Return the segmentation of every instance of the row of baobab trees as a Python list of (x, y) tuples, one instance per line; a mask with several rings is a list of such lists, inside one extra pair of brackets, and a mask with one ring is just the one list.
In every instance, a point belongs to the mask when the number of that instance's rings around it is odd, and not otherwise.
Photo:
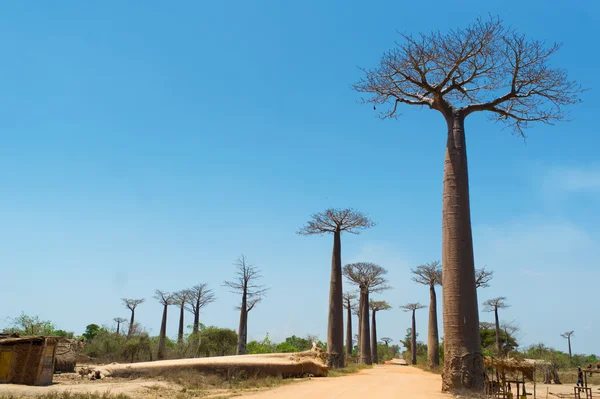
[[(216, 300), (216, 296), (206, 283), (201, 283), (190, 288), (171, 293), (156, 289), (154, 297), (163, 307), (158, 346), (157, 359), (162, 361), (165, 357), (166, 337), (166, 331), (169, 306), (177, 306), (179, 313), (179, 320), (177, 340), (179, 345), (183, 345), (185, 326), (185, 311), (193, 314), (192, 335), (192, 348), (197, 348), (199, 342), (200, 316), (201, 310)], [(238, 332), (238, 339), (237, 354), (245, 354), (247, 342), (248, 314), (263, 298), (268, 289), (264, 286), (257, 284), (257, 280), (261, 277), (259, 268), (249, 263), (243, 254), (235, 263), (236, 269), (235, 277), (231, 280), (225, 281), (223, 285), (230, 288), (232, 292), (241, 295), (241, 303), (237, 308), (240, 312), (240, 320)], [(142, 298), (138, 299), (123, 298), (122, 302), (130, 312), (129, 326), (127, 335), (129, 339), (135, 331), (135, 312), (137, 307), (146, 301)], [(121, 326), (127, 319), (118, 317), (113, 319), (117, 324), (117, 334), (119, 334)]]

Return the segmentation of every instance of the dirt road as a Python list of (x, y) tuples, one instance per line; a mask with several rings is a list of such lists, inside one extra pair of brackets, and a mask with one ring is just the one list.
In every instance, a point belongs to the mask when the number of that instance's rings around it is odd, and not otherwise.
[(449, 399), (453, 396), (441, 394), (441, 376), (425, 372), (413, 367), (393, 365), (378, 365), (371, 369), (364, 370), (357, 374), (342, 377), (322, 378), (316, 378), (280, 387), (264, 392), (242, 396), (246, 399), (273, 399), (277, 398), (294, 399), (318, 399), (341, 398), (345, 399), (386, 398), (434, 399), (439, 398)]

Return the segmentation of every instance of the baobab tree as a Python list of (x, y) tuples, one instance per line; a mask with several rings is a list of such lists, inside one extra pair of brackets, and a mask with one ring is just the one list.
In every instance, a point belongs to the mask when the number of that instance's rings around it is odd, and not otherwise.
[(345, 292), (343, 295), (343, 305), (347, 312), (346, 337), (346, 355), (351, 357), (353, 348), (352, 344), (353, 340), (352, 329), (352, 320), (353, 300), (356, 299), (356, 294)]
[(357, 334), (355, 334), (356, 341), (357, 345), (357, 358), (360, 359), (360, 355), (361, 333), (361, 310), (361, 306), (360, 301), (358, 302), (353, 304), (352, 309), (352, 313), (357, 316), (358, 321), (357, 328)]
[(139, 305), (145, 302), (145, 299), (134, 299), (122, 298), (122, 301), (125, 306), (131, 311), (131, 316), (130, 321), (127, 338), (130, 338), (132, 335), (134, 330), (135, 316), (135, 311), (138, 305)]
[(562, 334), (561, 333), (561, 337), (567, 339), (568, 341), (568, 348), (569, 358), (570, 362), (572, 360), (571, 341), (571, 336), (575, 335), (574, 334), (574, 330), (566, 332)]
[(486, 20), (479, 19), (468, 28), (417, 35), (401, 34), (402, 40), (390, 51), (383, 55), (379, 64), (375, 69), (364, 70), (364, 77), (354, 85), (354, 89), (369, 96), (362, 101), (372, 104), (382, 119), (396, 118), (399, 105), (424, 106), (439, 112), (446, 122), (447, 129), (443, 184), (442, 229), (443, 298), (444, 350), (443, 391), (465, 388), (479, 391), (483, 388), (484, 368), (479, 332), (478, 302), (476, 293), (465, 131), (465, 120), (469, 115), (484, 112), (493, 120), (507, 124), (517, 134), (524, 137), (525, 129), (537, 123), (549, 124), (566, 119), (566, 106), (580, 102), (581, 85), (568, 79), (566, 71), (551, 64), (550, 58), (561, 48), (559, 44), (548, 45), (544, 42), (531, 40), (511, 28), (506, 28), (499, 19), (490, 18)]
[(120, 325), (128, 320), (126, 319), (121, 317), (117, 317), (113, 319), (117, 324), (116, 333), (116, 335), (119, 335), (120, 333)]
[(389, 346), (389, 343), (394, 341), (392, 340), (394, 339), (387, 337), (382, 337), (381, 340), (386, 346)]
[(334, 238), (332, 257), (330, 285), (327, 339), (328, 366), (332, 368), (341, 368), (345, 366), (343, 348), (344, 341), (343, 332), (343, 299), (341, 249), (341, 236), (342, 232), (358, 234), (365, 229), (376, 225), (364, 213), (351, 209), (328, 209), (323, 212), (314, 214), (305, 226), (300, 229), (297, 233), (305, 236), (312, 235), (333, 234)]
[(500, 331), (500, 326), (498, 313), (498, 309), (506, 308), (510, 306), (506, 302), (506, 297), (499, 297), (490, 299), (484, 302), (484, 311), (489, 312), (494, 312), (495, 320), (496, 344), (496, 348), (498, 352), (498, 356), (502, 354), (502, 349)]
[(166, 340), (166, 332), (167, 318), (168, 306), (173, 305), (173, 297), (170, 293), (159, 290), (156, 290), (155, 293), (154, 298), (158, 300), (159, 302), (163, 306), (163, 310), (159, 338), (157, 356), (157, 360), (164, 360), (164, 355)]
[(353, 284), (357, 285), (360, 291), (359, 300), (359, 337), (360, 359), (361, 363), (366, 364), (372, 364), (369, 324), (369, 294), (382, 291), (390, 288), (387, 284), (387, 280), (384, 276), (388, 271), (382, 267), (372, 263), (366, 262), (359, 262), (345, 265), (343, 269), (343, 275)]
[(436, 285), (442, 285), (442, 267), (440, 261), (434, 261), (423, 265), (419, 265), (416, 269), (410, 269), (414, 275), (412, 279), (417, 283), (425, 285), (429, 287), (430, 295), (429, 315), (428, 326), (428, 340), (427, 344), (428, 352), (428, 367), (438, 367), (440, 363), (439, 354), (439, 340), (437, 316), (437, 300), (435, 288)]
[(405, 305), (401, 306), (402, 309), (407, 312), (412, 312), (412, 317), (411, 340), (411, 364), (416, 365), (417, 363), (417, 356), (416, 352), (417, 347), (416, 342), (416, 319), (415, 314), (416, 310), (419, 310), (425, 308), (425, 306), (418, 303), (410, 303)]
[(194, 318), (192, 328), (192, 346), (194, 347), (194, 351), (197, 351), (199, 340), (200, 313), (203, 308), (216, 300), (216, 297), (212, 289), (208, 289), (208, 284), (204, 283), (200, 283), (186, 290), (187, 301), (186, 310), (191, 313), (192, 313)]
[(189, 300), (192, 296), (190, 290), (182, 290), (177, 292), (173, 296), (173, 304), (179, 307), (180, 312), (179, 317), (178, 335), (177, 340), (179, 346), (183, 345), (184, 331), (185, 308)]
[(229, 287), (232, 293), (241, 294), (240, 316), (237, 353), (239, 355), (246, 353), (248, 318), (248, 312), (253, 309), (255, 305), (259, 302), (268, 290), (265, 286), (256, 284), (256, 280), (262, 277), (258, 267), (248, 263), (245, 256), (242, 254), (234, 264), (236, 267), (236, 272), (234, 280), (224, 282), (224, 286)]
[(476, 288), (486, 288), (490, 286), (489, 282), (492, 280), (494, 273), (493, 271), (486, 270), (486, 266), (482, 267), (484, 268), (479, 269), (475, 269), (475, 284)]
[(372, 319), (371, 322), (371, 352), (372, 362), (376, 364), (378, 363), (377, 340), (376, 317), (377, 312), (391, 309), (391, 306), (385, 301), (377, 301), (369, 300), (369, 306), (371, 310)]

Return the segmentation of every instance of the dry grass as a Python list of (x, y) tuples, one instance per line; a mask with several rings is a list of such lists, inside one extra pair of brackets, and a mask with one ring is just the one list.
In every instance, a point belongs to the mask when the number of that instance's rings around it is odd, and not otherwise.
[(328, 372), (328, 377), (338, 377), (350, 374), (356, 373), (364, 369), (368, 369), (373, 367), (374, 366), (357, 363), (350, 363), (352, 364), (348, 364), (345, 368), (337, 369), (330, 369)]

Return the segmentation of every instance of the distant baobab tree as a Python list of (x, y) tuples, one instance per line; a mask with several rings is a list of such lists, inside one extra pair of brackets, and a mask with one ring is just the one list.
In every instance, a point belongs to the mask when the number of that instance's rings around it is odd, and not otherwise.
[(371, 352), (372, 362), (376, 364), (378, 363), (377, 340), (376, 317), (377, 312), (391, 309), (391, 306), (385, 301), (377, 301), (369, 300), (369, 306), (371, 310), (372, 319), (371, 322)]
[(430, 294), (430, 298), (428, 328), (428, 340), (427, 344), (428, 352), (428, 366), (431, 368), (438, 367), (440, 363), (439, 352), (439, 340), (437, 316), (437, 300), (435, 288), (436, 285), (442, 285), (442, 267), (440, 261), (434, 261), (423, 265), (419, 265), (416, 269), (410, 270), (414, 275), (412, 279), (417, 283), (425, 285), (429, 287)]
[(165, 356), (164, 352), (166, 343), (166, 334), (167, 318), (168, 306), (173, 305), (173, 297), (170, 293), (159, 290), (156, 290), (155, 293), (154, 298), (158, 300), (161, 305), (163, 306), (163, 310), (159, 338), (157, 356), (157, 360), (164, 360)]
[(255, 282), (262, 276), (258, 267), (248, 263), (245, 256), (241, 255), (235, 263), (236, 269), (236, 274), (234, 280), (224, 282), (224, 286), (229, 287), (232, 293), (240, 294), (241, 296), (239, 329), (237, 354), (241, 355), (246, 353), (248, 321), (248, 312), (253, 309), (255, 305), (259, 302), (266, 293), (268, 289), (264, 285), (259, 285)]
[(489, 282), (492, 280), (494, 273), (493, 271), (486, 270), (486, 269), (485, 265), (483, 268), (475, 270), (475, 284), (476, 288), (486, 288), (490, 286)]
[(376, 225), (364, 213), (351, 209), (328, 209), (323, 212), (314, 214), (305, 226), (300, 229), (297, 233), (304, 236), (312, 235), (333, 234), (334, 238), (330, 284), (327, 341), (328, 365), (332, 368), (341, 368), (345, 366), (343, 348), (344, 343), (343, 320), (343, 299), (341, 249), (341, 236), (342, 232), (357, 234), (362, 230)]
[(353, 348), (352, 343), (352, 316), (353, 300), (356, 299), (356, 294), (345, 292), (343, 295), (344, 307), (347, 311), (346, 337), (346, 355), (351, 357)]
[(176, 292), (173, 296), (173, 304), (179, 307), (179, 317), (178, 332), (177, 341), (179, 346), (183, 345), (185, 322), (184, 324), (185, 312), (185, 308), (188, 302), (192, 295), (189, 290), (183, 290)]
[(499, 297), (490, 299), (484, 302), (484, 311), (489, 312), (494, 312), (495, 320), (496, 347), (498, 352), (498, 356), (502, 356), (502, 349), (500, 331), (500, 325), (499, 320), (498, 309), (506, 308), (510, 306), (506, 302), (506, 297)]
[(120, 325), (128, 320), (126, 319), (121, 317), (117, 317), (113, 319), (117, 324), (116, 333), (116, 335), (120, 335)]
[(387, 279), (384, 277), (387, 272), (384, 268), (373, 263), (365, 262), (358, 262), (345, 265), (343, 269), (343, 275), (352, 283), (358, 286), (360, 291), (359, 300), (359, 306), (360, 314), (359, 323), (360, 341), (359, 345), (360, 351), (360, 362), (364, 364), (372, 364), (371, 347), (369, 325), (369, 294), (382, 291), (390, 288), (387, 284)]
[(567, 339), (568, 341), (568, 347), (569, 359), (571, 362), (572, 358), (571, 343), (571, 338), (574, 334), (574, 330), (566, 332), (562, 334), (561, 333), (561, 337)]
[(425, 306), (418, 303), (410, 303), (405, 305), (401, 306), (401, 308), (408, 312), (408, 311), (412, 312), (412, 318), (411, 341), (411, 364), (416, 365), (417, 363), (417, 356), (416, 352), (417, 347), (416, 342), (416, 321), (415, 314), (416, 310), (425, 308)]
[(562, 46), (529, 39), (512, 28), (504, 26), (500, 19), (479, 19), (465, 29), (456, 29), (413, 36), (401, 33), (401, 39), (392, 50), (382, 55), (379, 65), (375, 69), (364, 70), (364, 78), (354, 85), (355, 90), (368, 95), (364, 102), (372, 104), (379, 109), (379, 117), (384, 119), (397, 117), (398, 105), (423, 106), (439, 112), (446, 122), (446, 147), (443, 186), (442, 261), (445, 284), (443, 290), (444, 355), (443, 392), (464, 388), (481, 391), (484, 381), (484, 367), (479, 334), (478, 305), (475, 284), (465, 129), (465, 120), (469, 115), (484, 112), (493, 120), (506, 124), (518, 135), (524, 136), (524, 130), (537, 123), (552, 124), (557, 121), (567, 120), (566, 106), (580, 102), (581, 86), (568, 78), (567, 72), (553, 63), (550, 59)]
[(386, 346), (389, 346), (389, 343), (393, 342), (393, 339), (388, 337), (382, 337), (381, 340)]
[(360, 359), (360, 355), (361, 333), (361, 310), (361, 306), (360, 302), (355, 302), (352, 306), (352, 314), (356, 315), (358, 320), (357, 329), (357, 334), (353, 335), (356, 339), (357, 353), (357, 358)]
[(145, 302), (145, 299), (134, 299), (122, 298), (123, 303), (131, 312), (130, 324), (129, 325), (128, 333), (127, 337), (130, 338), (132, 335), (134, 331), (135, 317), (135, 311), (138, 305), (139, 305)]
[(196, 356), (197, 354), (199, 339), (200, 314), (202, 309), (216, 300), (216, 297), (212, 289), (208, 289), (208, 284), (204, 283), (200, 283), (186, 290), (187, 303), (186, 308), (187, 311), (193, 314), (192, 334), (192, 338), (191, 340), (194, 353)]

